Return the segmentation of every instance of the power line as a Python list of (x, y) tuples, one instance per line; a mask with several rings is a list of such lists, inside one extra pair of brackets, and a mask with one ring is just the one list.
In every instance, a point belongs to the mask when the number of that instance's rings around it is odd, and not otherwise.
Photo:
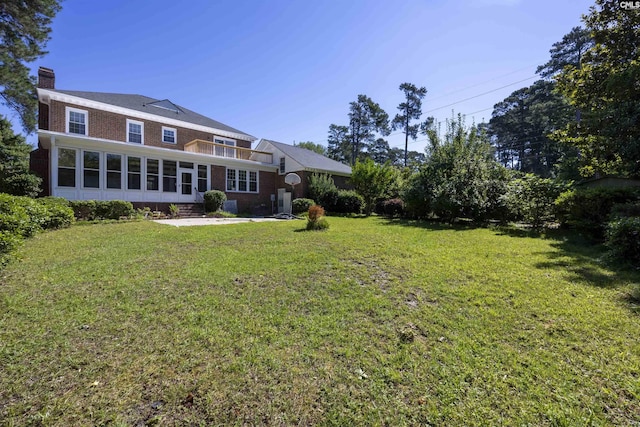
[(536, 75), (529, 77), (500, 87), (492, 90), (463, 99), (437, 108), (426, 111), (423, 113), (429, 113), (435, 111), (465, 102), (469, 100), (477, 98), (497, 91), (505, 88), (511, 86), (530, 80), (537, 77)]
[(436, 100), (441, 99), (450, 95), (464, 91), (468, 89), (474, 88), (499, 79), (516, 73), (532, 67), (538, 65), (536, 64), (530, 65), (510, 72), (490, 79), (473, 85), (469, 86), (456, 90), (448, 92), (434, 98), (430, 98), (425, 101), (428, 102)]

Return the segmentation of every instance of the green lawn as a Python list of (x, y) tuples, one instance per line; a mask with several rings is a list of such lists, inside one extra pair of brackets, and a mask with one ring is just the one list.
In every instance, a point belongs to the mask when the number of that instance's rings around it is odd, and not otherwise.
[(324, 232), (301, 232), (304, 221), (178, 228), (146, 222), (79, 226), (39, 235), (27, 241), (20, 253), (21, 259), (0, 272), (0, 425), (391, 425), (631, 425), (640, 423), (640, 311), (629, 295), (640, 274), (611, 271), (600, 264), (601, 248), (579, 245), (561, 234), (534, 239), (525, 233), (368, 219), (329, 218), (331, 228)]

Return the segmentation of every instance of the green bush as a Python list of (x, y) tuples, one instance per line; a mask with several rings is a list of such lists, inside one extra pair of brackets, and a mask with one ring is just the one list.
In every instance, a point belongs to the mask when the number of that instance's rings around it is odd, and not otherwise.
[(209, 190), (204, 193), (204, 206), (206, 212), (214, 212), (222, 209), (222, 207), (227, 199), (226, 195), (224, 192), (217, 190)]
[(92, 220), (96, 219), (96, 200), (75, 200), (73, 201), (69, 201), (69, 205), (72, 209), (74, 213), (75, 218), (79, 220)]
[(48, 213), (45, 207), (29, 197), (19, 196), (13, 196), (5, 194), (0, 194), (0, 230), (9, 232), (22, 237), (29, 237), (42, 229), (42, 225), (46, 222)]
[(403, 200), (398, 198), (390, 199), (382, 202), (381, 210), (383, 215), (390, 217), (399, 216), (403, 216), (404, 212), (405, 205)]
[(45, 221), (42, 225), (42, 228), (47, 229), (56, 229), (68, 227), (75, 221), (74, 211), (71, 208), (68, 201), (64, 198), (50, 197), (44, 197), (46, 198), (37, 199), (41, 204), (45, 206), (48, 211), (48, 215)]
[(307, 222), (307, 230), (317, 231), (329, 229), (329, 224), (326, 218), (322, 217), (323, 218), (319, 218), (317, 221), (311, 222)]
[(5, 230), (0, 230), (0, 268), (4, 267), (8, 263), (11, 258), (13, 251), (21, 244), (22, 240), (21, 236)]
[(44, 229), (57, 228), (69, 226), (73, 220), (73, 211), (65, 205), (66, 201), (52, 198), (36, 199), (20, 196), (13, 196), (0, 193), (0, 266), (5, 265), (9, 259), (13, 250), (18, 246), (22, 239), (29, 237)]
[(131, 217), (136, 213), (131, 202), (120, 200), (103, 201), (89, 200), (78, 200), (76, 201), (70, 201), (69, 204), (73, 211), (76, 219), (81, 220), (88, 220), (90, 221), (98, 219), (110, 219), (117, 220), (123, 217)]
[(612, 220), (630, 217), (640, 217), (640, 202), (631, 203), (617, 204), (613, 205), (610, 216)]
[(336, 202), (334, 207), (332, 211), (337, 213), (354, 214), (360, 214), (364, 207), (365, 203), (364, 199), (361, 195), (356, 192), (352, 190), (339, 190), (337, 194)]
[(533, 174), (526, 174), (523, 177), (511, 180), (507, 185), (506, 192), (501, 198), (508, 210), (509, 216), (511, 219), (523, 220), (531, 224), (536, 228), (542, 226), (544, 222), (550, 221), (554, 219), (554, 215), (555, 201), (558, 197), (564, 188), (564, 185), (548, 178), (542, 178)]
[(599, 187), (597, 188), (577, 188), (563, 192), (555, 201), (557, 219), (563, 224), (580, 229), (590, 234), (595, 238), (602, 239), (614, 205), (638, 201), (638, 189), (628, 187), (624, 188), (613, 188)]
[(293, 214), (298, 214), (306, 212), (310, 209), (309, 208), (315, 204), (314, 200), (306, 198), (297, 198), (292, 201), (292, 204)]
[(332, 178), (326, 174), (319, 174), (315, 173), (308, 177), (309, 183), (308, 190), (310, 198), (330, 212), (335, 210), (338, 198), (339, 192)]
[(628, 262), (634, 266), (640, 267), (640, 217), (629, 217), (613, 221), (608, 224), (605, 243), (609, 250), (610, 256), (617, 260)]

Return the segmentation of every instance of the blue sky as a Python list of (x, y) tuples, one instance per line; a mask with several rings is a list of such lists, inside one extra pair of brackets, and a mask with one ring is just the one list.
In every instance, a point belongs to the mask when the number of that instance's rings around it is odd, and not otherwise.
[[(550, 47), (577, 25), (594, 1), (436, 0), (365, 1), (361, 0), (302, 0), (120, 1), (66, 0), (54, 21), (48, 55), (32, 65), (34, 75), (39, 65), (55, 69), (57, 89), (141, 94), (171, 101), (256, 136), (288, 143), (310, 141), (325, 144), (329, 124), (347, 124), (348, 104), (364, 93), (380, 104), (392, 118), (403, 97), (397, 86), (406, 81), (429, 89), (422, 110), (442, 121), (454, 111), (467, 114), (467, 123), (490, 118), (492, 106), (510, 93), (533, 82), (536, 67), (548, 60)], [(392, 146), (404, 146), (404, 136), (395, 132), (388, 139)], [(409, 147), (421, 151), (425, 144), (423, 135)]]

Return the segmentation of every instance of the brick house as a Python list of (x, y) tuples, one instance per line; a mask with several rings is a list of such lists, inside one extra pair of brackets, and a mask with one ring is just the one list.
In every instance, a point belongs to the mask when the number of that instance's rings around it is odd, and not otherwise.
[[(201, 202), (204, 191), (215, 189), (225, 191), (228, 200), (236, 200), (238, 212), (271, 214), (275, 205), (283, 206), (286, 190), (281, 172), (281, 158), (292, 167), (288, 171), (299, 172), (305, 182), (306, 167), (296, 168), (296, 160), (287, 153), (287, 147), (303, 150), (286, 144), (261, 141), (256, 149), (252, 149), (255, 137), (175, 104), (169, 100), (159, 100), (140, 95), (61, 90), (55, 89), (54, 71), (40, 66), (38, 77), (39, 123), (37, 148), (31, 154), (31, 169), (43, 179), (43, 194), (74, 200), (128, 200), (138, 207), (147, 206), (167, 211), (169, 204), (193, 204)], [(351, 168), (313, 153), (321, 158), (334, 163), (334, 170), (324, 170), (347, 178)]]

